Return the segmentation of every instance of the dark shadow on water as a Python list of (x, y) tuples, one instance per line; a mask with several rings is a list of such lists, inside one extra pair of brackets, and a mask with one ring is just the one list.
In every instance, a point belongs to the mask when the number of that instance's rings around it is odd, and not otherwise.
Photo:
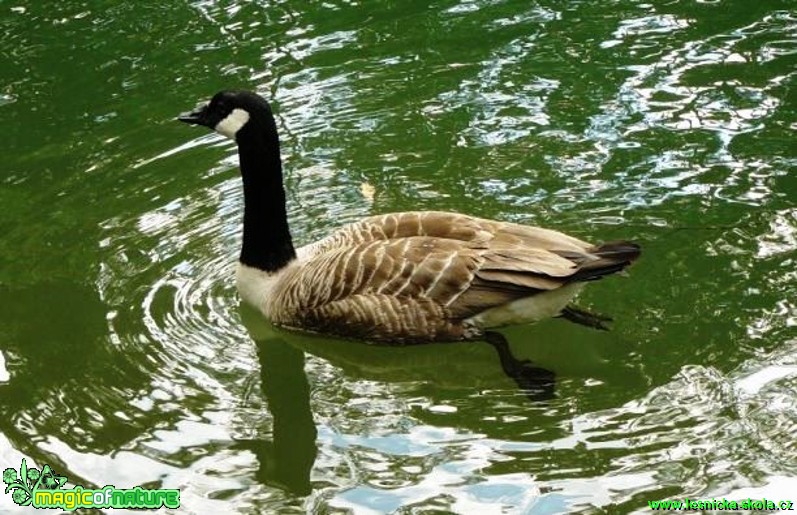
[(423, 381), (450, 387), (493, 388), (503, 373), (512, 378), (525, 394), (537, 404), (543, 404), (553, 396), (555, 375), (551, 372), (533, 366), (527, 361), (514, 358), (505, 339), (499, 335), (489, 345), (482, 343), (444, 344), (401, 347), (377, 346), (282, 331), (274, 328), (251, 308), (241, 306), (241, 317), (256, 345), (260, 368), (261, 388), (273, 422), (273, 433), (270, 439), (239, 440), (234, 447), (248, 450), (256, 456), (259, 466), (255, 477), (263, 483), (278, 487), (296, 495), (308, 495), (312, 490), (310, 474), (318, 452), (316, 441), (317, 431), (310, 403), (310, 388), (305, 369), (305, 352), (320, 357), (355, 376), (389, 382)]
[(271, 441), (258, 439), (238, 441), (235, 447), (246, 449), (255, 454), (260, 465), (255, 477), (263, 483), (275, 485), (297, 495), (307, 495), (311, 492), (310, 473), (317, 454), (316, 440), (317, 432), (310, 406), (310, 391), (304, 368), (304, 353), (277, 337), (255, 340), (260, 365), (261, 387), (273, 419), (273, 437)]
[(506, 339), (500, 333), (490, 333), (489, 341), (458, 342), (403, 346), (378, 345), (281, 330), (273, 327), (254, 310), (246, 306), (241, 306), (241, 317), (254, 341), (277, 337), (296, 348), (323, 359), (356, 377), (384, 382), (426, 381), (445, 387), (467, 387), (473, 389), (494, 389), (506, 384), (506, 378), (511, 379), (521, 391), (533, 402), (546, 402), (554, 397), (555, 375), (552, 371), (533, 365), (528, 359), (516, 359)]
[(513, 354), (505, 336), (497, 332), (486, 332), (485, 341), (497, 351), (502, 370), (507, 376), (513, 379), (521, 391), (525, 393), (532, 402), (542, 402), (551, 400), (554, 396), (556, 376), (554, 372), (534, 365), (529, 359), (519, 359)]

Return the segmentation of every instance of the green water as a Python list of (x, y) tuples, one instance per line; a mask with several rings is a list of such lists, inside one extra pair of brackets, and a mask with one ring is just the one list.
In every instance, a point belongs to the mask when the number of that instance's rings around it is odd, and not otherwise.
[[(797, 9), (788, 1), (574, 2), (489, 0), (420, 2), (282, 1), (113, 2), (64, 0), (0, 3), (0, 147), (0, 468), (18, 467), (22, 457), (51, 466), (75, 484), (181, 488), (182, 513), (646, 513), (648, 499), (764, 496), (797, 501), (797, 166)], [(533, 404), (502, 374), (494, 351), (483, 343), (384, 348), (275, 332), (238, 302), (233, 281), (243, 201), (232, 143), (173, 121), (175, 116), (227, 86), (255, 89), (272, 101), (278, 114), (293, 234), (301, 245), (364, 215), (411, 209), (443, 209), (551, 227), (591, 240), (636, 239), (644, 245), (643, 259), (628, 274), (590, 285), (579, 303), (615, 318), (612, 332), (597, 332), (558, 320), (507, 330), (514, 352), (557, 372), (556, 398)], [(7, 495), (0, 497), (0, 513), (21, 512)]]

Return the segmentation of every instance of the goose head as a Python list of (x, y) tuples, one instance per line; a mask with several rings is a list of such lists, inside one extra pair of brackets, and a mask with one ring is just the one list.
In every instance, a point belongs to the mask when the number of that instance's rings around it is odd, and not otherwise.
[(264, 98), (253, 92), (241, 90), (223, 90), (214, 95), (210, 102), (191, 112), (181, 114), (177, 119), (188, 124), (205, 126), (233, 140), (238, 140), (238, 136), (258, 127), (266, 130), (274, 125), (273, 115), (269, 104)]

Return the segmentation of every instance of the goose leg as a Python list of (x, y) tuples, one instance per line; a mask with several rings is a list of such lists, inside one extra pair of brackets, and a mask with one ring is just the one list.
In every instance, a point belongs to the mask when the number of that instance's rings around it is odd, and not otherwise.
[(608, 322), (612, 321), (612, 318), (607, 316), (593, 313), (576, 307), (571, 305), (564, 308), (561, 312), (559, 316), (571, 322), (600, 330), (608, 331), (609, 327), (603, 322)]
[(495, 348), (498, 354), (502, 368), (506, 375), (513, 379), (522, 391), (533, 401), (549, 400), (554, 397), (555, 377), (554, 372), (543, 368), (535, 367), (530, 360), (518, 360), (512, 353), (505, 337), (497, 332), (488, 331), (484, 335), (484, 339)]

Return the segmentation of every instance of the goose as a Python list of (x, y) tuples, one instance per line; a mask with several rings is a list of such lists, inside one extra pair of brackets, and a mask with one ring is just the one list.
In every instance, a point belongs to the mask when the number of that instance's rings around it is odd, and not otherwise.
[(520, 370), (533, 370), (531, 382), (549, 381), (552, 374), (529, 366), (529, 361), (515, 360), (498, 328), (558, 317), (600, 329), (611, 319), (579, 309), (569, 304), (586, 283), (622, 271), (640, 256), (640, 246), (633, 242), (618, 241), (595, 245), (554, 230), (442, 211), (410, 211), (371, 216), (343, 226), (319, 241), (295, 249), (289, 228), (277, 126), (269, 103), (257, 93), (243, 90), (226, 90), (216, 93), (208, 103), (177, 118), (182, 122), (209, 128), (237, 142), (244, 197), (243, 236), (235, 282), (242, 301), (254, 307), (276, 326), (377, 343), (410, 344), (484, 339), (496, 347), (504, 370), (517, 376)]

